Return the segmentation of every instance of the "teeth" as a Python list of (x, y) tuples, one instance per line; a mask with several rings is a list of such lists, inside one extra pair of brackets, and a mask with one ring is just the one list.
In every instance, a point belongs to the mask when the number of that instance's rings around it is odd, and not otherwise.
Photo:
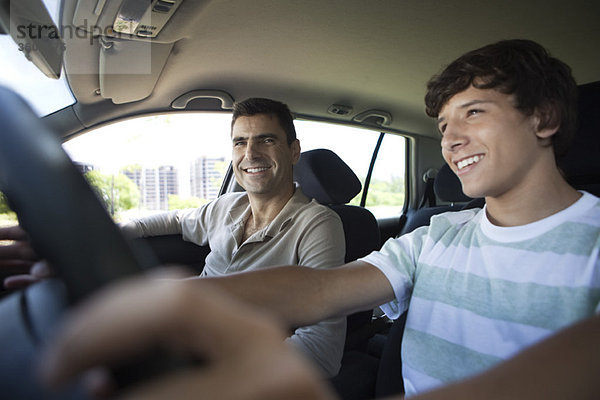
[(260, 168), (249, 168), (245, 170), (250, 173), (255, 173), (264, 171), (268, 169), (269, 168), (262, 167)]
[(475, 155), (477, 156), (470, 157), (466, 159), (459, 161), (457, 164), (458, 169), (460, 170), (468, 166), (478, 162), (484, 157), (483, 155), (479, 156), (480, 155)]

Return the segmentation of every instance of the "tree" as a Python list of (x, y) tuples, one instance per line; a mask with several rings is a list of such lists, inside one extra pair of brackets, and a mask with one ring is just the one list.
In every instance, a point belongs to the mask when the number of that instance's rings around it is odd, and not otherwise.
[(168, 197), (168, 202), (169, 210), (173, 210), (191, 208), (197, 208), (204, 204), (208, 203), (209, 200), (197, 197), (183, 198), (177, 195), (171, 194)]
[[(395, 176), (389, 181), (374, 179), (371, 180), (368, 190), (366, 207), (383, 206), (399, 206), (404, 204), (404, 178)], [(362, 190), (349, 204), (354, 205), (359, 205), (362, 195)], [(364, 178), (361, 181), (364, 187)]]
[(8, 207), (8, 202), (4, 194), (0, 192), (0, 214), (5, 214), (11, 212), (11, 210), (9, 206)]
[(112, 216), (117, 212), (131, 209), (137, 207), (139, 204), (140, 193), (138, 187), (125, 175), (121, 173), (112, 175), (104, 174), (96, 170), (92, 170), (85, 174), (88, 181), (96, 192), (98, 196)]

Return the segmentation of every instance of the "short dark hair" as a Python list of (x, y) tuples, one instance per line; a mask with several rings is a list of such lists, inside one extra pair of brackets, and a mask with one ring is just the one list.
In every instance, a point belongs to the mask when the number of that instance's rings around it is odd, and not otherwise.
[(443, 107), (450, 98), (472, 86), (481, 89), (494, 89), (502, 93), (515, 95), (515, 107), (525, 115), (530, 116), (537, 110), (541, 117), (539, 128), (558, 127), (558, 131), (552, 137), (552, 146), (556, 156), (563, 155), (568, 149), (576, 128), (577, 100), (577, 86), (568, 65), (553, 57), (539, 44), (530, 40), (515, 39), (505, 40), (468, 52), (450, 64), (439, 74), (432, 77), (427, 85), (427, 92), (425, 97), (426, 113), (430, 116), (436, 118)]
[(287, 105), (281, 102), (264, 98), (249, 98), (245, 100), (234, 104), (231, 126), (232, 130), (237, 119), (242, 116), (252, 116), (260, 114), (268, 114), (276, 116), (286, 135), (288, 145), (292, 143), (296, 138), (296, 132), (293, 121), (293, 117)]

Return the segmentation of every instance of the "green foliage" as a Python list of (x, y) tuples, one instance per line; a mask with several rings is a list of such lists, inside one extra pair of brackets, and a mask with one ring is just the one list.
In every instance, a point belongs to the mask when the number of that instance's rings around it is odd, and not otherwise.
[[(381, 206), (398, 206), (404, 204), (404, 180), (400, 177), (393, 177), (391, 181), (385, 181), (373, 179), (370, 183), (367, 196), (366, 207)], [(355, 205), (359, 205), (362, 195), (362, 191), (348, 204)], [(364, 178), (361, 181), (364, 187)]]
[(131, 164), (121, 168), (120, 171), (122, 173), (129, 172), (133, 173), (137, 171), (141, 171), (142, 167), (140, 164)]
[(178, 195), (170, 194), (168, 197), (168, 204), (169, 210), (173, 210), (191, 208), (197, 208), (204, 204), (208, 203), (209, 200), (196, 197), (182, 198)]
[(112, 175), (104, 174), (93, 169), (85, 174), (86, 178), (108, 210), (113, 215), (118, 212), (134, 208), (139, 205), (140, 192), (136, 185), (128, 177), (121, 173)]
[(10, 212), (11, 211), (9, 205), (8, 207), (8, 202), (4, 194), (0, 192), (0, 214), (5, 214)]

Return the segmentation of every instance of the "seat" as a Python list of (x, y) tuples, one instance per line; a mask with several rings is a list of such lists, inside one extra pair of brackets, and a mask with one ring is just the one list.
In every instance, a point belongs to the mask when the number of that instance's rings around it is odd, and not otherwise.
[(598, 116), (600, 112), (600, 81), (582, 85), (578, 86), (578, 128), (572, 144), (566, 155), (558, 159), (557, 163), (563, 172), (569, 183), (577, 189), (584, 190), (600, 197), (600, 120)]
[[(448, 205), (444, 205), (427, 207), (423, 207), (408, 213), (406, 222), (400, 231), (399, 236), (410, 232), (419, 227), (428, 225), (432, 216), (441, 213), (449, 211), (457, 211), (463, 209), (465, 204), (474, 200), (463, 193), (461, 183), (456, 175), (446, 163), (439, 170), (435, 177), (433, 186), (434, 192), (437, 198), (444, 202), (449, 203)], [(476, 205), (480, 204), (477, 201)]]
[[(345, 262), (350, 262), (362, 257), (379, 248), (380, 240), (377, 222), (371, 212), (364, 208), (346, 204), (360, 192), (362, 186), (358, 178), (346, 163), (332, 151), (327, 149), (316, 149), (302, 153), (299, 161), (294, 167), (294, 180), (299, 183), (304, 193), (310, 198), (314, 198), (320, 203), (328, 206), (339, 215), (343, 225), (346, 247)], [(348, 333), (354, 332), (371, 322), (371, 312), (362, 312), (349, 317), (348, 324)], [(349, 336), (345, 347), (353, 348), (358, 347), (360, 339)]]
[[(346, 204), (360, 192), (362, 184), (347, 164), (332, 151), (324, 149), (317, 149), (302, 153), (299, 161), (294, 167), (294, 180), (300, 184), (305, 194), (328, 206), (339, 215), (342, 222), (345, 235), (346, 250), (345, 261), (349, 262), (368, 254), (380, 247), (380, 234), (376, 219), (367, 209)], [(367, 354), (368, 339), (373, 335), (371, 326), (372, 310), (353, 314), (347, 317), (347, 330), (345, 350), (340, 373), (331, 379), (332, 385), (342, 399), (349, 400), (370, 398), (374, 391), (378, 360)]]
[(376, 219), (366, 208), (346, 204), (361, 191), (362, 186), (358, 178), (346, 163), (332, 151), (327, 149), (317, 149), (308, 151), (302, 153), (299, 161), (294, 167), (294, 180), (299, 183), (304, 193), (310, 198), (314, 198), (320, 203), (328, 206), (340, 216), (346, 237), (346, 252), (345, 261), (349, 262), (366, 255), (379, 247), (379, 231)]

